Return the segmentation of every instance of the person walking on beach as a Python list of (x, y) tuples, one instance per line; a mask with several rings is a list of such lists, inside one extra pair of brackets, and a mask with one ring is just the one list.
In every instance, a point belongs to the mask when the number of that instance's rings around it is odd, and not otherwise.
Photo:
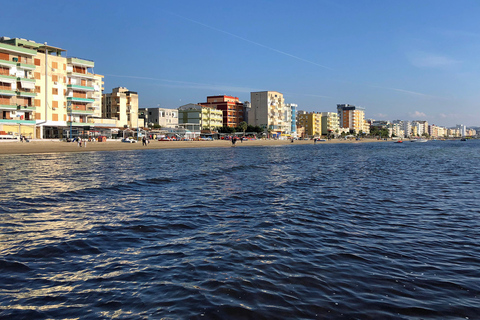
[(146, 136), (143, 136), (142, 139), (142, 145), (145, 146), (147, 145), (146, 140)]
[(232, 137), (232, 146), (235, 146), (236, 140), (236, 138), (234, 137)]

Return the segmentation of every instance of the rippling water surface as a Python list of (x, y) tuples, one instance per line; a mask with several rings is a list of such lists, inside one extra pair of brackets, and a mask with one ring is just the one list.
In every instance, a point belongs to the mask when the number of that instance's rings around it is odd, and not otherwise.
[(115, 318), (126, 319), (344, 319), (480, 319), (480, 141), (433, 143), (384, 143), (231, 148), (191, 149), (0, 156), (0, 318), (13, 319)]

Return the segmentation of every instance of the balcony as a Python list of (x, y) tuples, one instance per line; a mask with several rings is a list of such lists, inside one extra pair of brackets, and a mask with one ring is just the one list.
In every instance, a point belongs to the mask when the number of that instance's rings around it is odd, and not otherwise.
[(8, 75), (0, 75), (0, 81), (3, 82), (9, 83), (13, 83), (17, 81), (17, 77)]
[(93, 87), (77, 85), (68, 84), (67, 87), (68, 88), (73, 90), (84, 91), (94, 91), (94, 89)]
[(4, 119), (0, 119), (0, 123), (11, 124), (22, 124), (31, 125), (35, 125), (36, 121), (34, 120), (18, 120)]
[(18, 63), (13, 61), (1, 60), (0, 58), (0, 66), (9, 67), (16, 66), (17, 64)]
[(17, 110), (17, 105), (0, 105), (0, 110), (14, 111)]
[(94, 110), (77, 110), (68, 108), (67, 111), (67, 113), (71, 114), (86, 115), (90, 115), (94, 113)]
[(11, 53), (17, 53), (26, 54), (31, 56), (35, 56), (37, 54), (36, 50), (29, 49), (12, 45), (3, 43), (0, 43), (0, 48), (7, 51)]
[(67, 126), (84, 127), (90, 127), (94, 126), (94, 123), (92, 122), (77, 122), (67, 121)]
[(33, 83), (37, 82), (35, 81), (37, 80), (30, 78), (23, 78), (17, 77), (17, 81), (25, 81)]
[(83, 67), (92, 68), (94, 67), (94, 61), (83, 59), (78, 58), (74, 57), (69, 57), (71, 58), (67, 58), (67, 63)]
[(35, 97), (38, 95), (34, 92), (18, 91), (16, 91), (16, 93), (18, 96), (25, 97)]
[(17, 105), (19, 106), (14, 106), (16, 110), (23, 111), (35, 111), (36, 109), (36, 107), (35, 106), (27, 105)]
[(76, 102), (88, 103), (92, 103), (96, 101), (93, 99), (85, 98), (71, 97), (67, 97), (67, 101)]
[(0, 90), (0, 95), (9, 96), (15, 96), (18, 94), (15, 91), (11, 90), (2, 90), (4, 89)]
[(19, 63), (17, 63), (17, 67), (21, 69), (28, 70), (35, 70), (36, 68), (36, 66), (31, 64)]
[(69, 75), (71, 77), (81, 78), (90, 79), (95, 79), (94, 75), (89, 73), (76, 73), (72, 71), (67, 71), (67, 75)]

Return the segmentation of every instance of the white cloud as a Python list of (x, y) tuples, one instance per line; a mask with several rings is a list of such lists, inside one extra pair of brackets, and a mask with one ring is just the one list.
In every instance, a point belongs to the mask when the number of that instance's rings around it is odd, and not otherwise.
[(409, 113), (409, 116), (413, 118), (424, 118), (428, 116), (425, 113), (417, 111), (413, 112), (415, 113)]
[(388, 115), (386, 115), (388, 114), (378, 113), (373, 115), (378, 118), (382, 118), (384, 119), (388, 118)]
[(460, 64), (463, 61), (456, 60), (446, 56), (419, 51), (412, 52), (406, 55), (412, 65), (421, 68), (441, 68), (448, 67)]

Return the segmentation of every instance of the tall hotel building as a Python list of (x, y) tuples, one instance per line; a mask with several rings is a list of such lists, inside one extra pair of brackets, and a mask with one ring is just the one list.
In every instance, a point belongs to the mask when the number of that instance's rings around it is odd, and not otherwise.
[(325, 136), (331, 135), (335, 135), (338, 131), (339, 127), (338, 114), (334, 112), (323, 112), (321, 113), (322, 117), (322, 135), (327, 135)]
[(297, 115), (297, 124), (305, 129), (305, 137), (320, 137), (322, 134), (322, 117), (321, 113), (301, 111), (299, 111)]
[(94, 61), (72, 57), (65, 57), (66, 50), (44, 44), (36, 43), (30, 40), (2, 37), (0, 41), (0, 131), (17, 133), (34, 138), (60, 138), (67, 134), (70, 127), (78, 129), (93, 125), (93, 118), (101, 118), (101, 93), (104, 77), (93, 73)]
[(275, 91), (265, 91), (261, 92), (251, 92), (251, 108), (248, 117), (248, 124), (255, 126), (259, 126), (265, 129), (269, 129), (278, 135), (290, 135), (292, 128), (292, 108), (286, 105), (282, 94)]
[(366, 125), (364, 112), (364, 108), (353, 106), (355, 105), (343, 104), (337, 104), (337, 111), (340, 128), (348, 128), (352, 131), (358, 133), (362, 132), (367, 133), (369, 132)]
[(218, 96), (207, 96), (207, 102), (198, 104), (207, 107), (223, 111), (223, 125), (230, 127), (237, 127), (241, 122), (245, 121), (244, 110), (244, 103), (240, 102), (238, 97), (227, 96), (226, 95), (222, 95)]
[(139, 123), (138, 92), (130, 91), (126, 88), (122, 87), (112, 88), (112, 93), (107, 93), (102, 95), (103, 103), (102, 117), (108, 119), (113, 119), (114, 126), (119, 127), (137, 128), (145, 126), (143, 118)]

